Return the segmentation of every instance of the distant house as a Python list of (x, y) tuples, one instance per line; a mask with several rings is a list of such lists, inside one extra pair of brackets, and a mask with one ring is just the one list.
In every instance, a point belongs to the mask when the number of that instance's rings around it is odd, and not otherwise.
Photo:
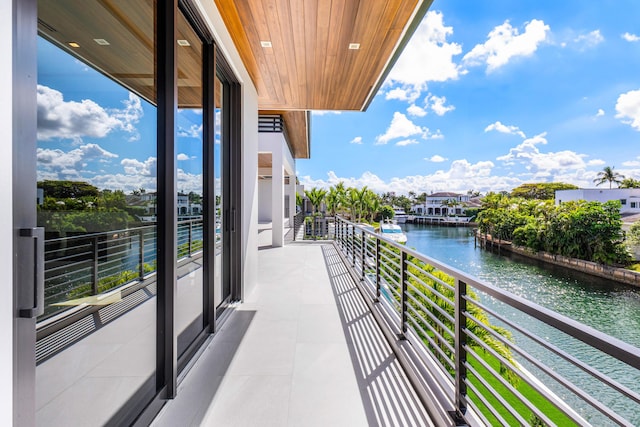
[(441, 216), (464, 215), (467, 209), (471, 207), (476, 208), (480, 206), (479, 199), (466, 194), (462, 194), (451, 192), (438, 192), (427, 196), (425, 204), (417, 204), (412, 207), (412, 211), (417, 215), (430, 216)]
[(619, 200), (621, 203), (620, 213), (624, 216), (640, 213), (640, 189), (624, 189), (616, 188), (614, 189), (586, 189), (564, 190), (559, 190), (555, 192), (555, 203), (558, 204), (570, 201), (584, 200), (589, 201), (605, 202), (615, 200)]

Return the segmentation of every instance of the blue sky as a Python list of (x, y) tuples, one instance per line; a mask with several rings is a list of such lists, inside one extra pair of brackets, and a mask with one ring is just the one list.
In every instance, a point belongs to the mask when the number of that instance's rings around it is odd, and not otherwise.
[(333, 185), (342, 180), (349, 186), (367, 186), (378, 192), (487, 191), (509, 190), (525, 182), (562, 181), (593, 188), (593, 179), (604, 166), (612, 166), (627, 177), (640, 178), (640, 2), (634, 0), (492, 1), (436, 0), (366, 112), (314, 113), (312, 117), (311, 159), (296, 161), (301, 182), (308, 187)]
[[(121, 189), (128, 193), (141, 187), (150, 192), (157, 189), (156, 110), (154, 106), (51, 44), (43, 39), (38, 39), (38, 141), (37, 158), (38, 179), (86, 181), (101, 189)], [(177, 175), (177, 190), (184, 192), (202, 193), (202, 109), (184, 109), (178, 111), (176, 149)]]
[[(312, 115), (311, 160), (297, 160), (298, 174), (303, 185), (327, 187), (341, 181), (350, 186), (366, 186), (378, 192), (490, 191), (509, 190), (525, 182), (562, 181), (593, 188), (593, 179), (604, 166), (613, 166), (625, 176), (640, 179), (640, 1), (632, 0), (506, 1), (436, 0), (366, 112), (316, 113)], [(45, 41), (39, 39), (38, 78), (38, 179), (70, 179), (87, 181), (102, 189), (156, 189), (155, 107)], [(177, 163), (179, 191), (202, 191), (201, 159), (202, 115), (200, 110), (180, 110), (178, 117)]]

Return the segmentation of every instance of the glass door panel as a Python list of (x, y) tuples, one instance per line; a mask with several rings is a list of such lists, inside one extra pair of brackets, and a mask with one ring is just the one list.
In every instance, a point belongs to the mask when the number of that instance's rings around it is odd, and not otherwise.
[(214, 296), (216, 307), (216, 314), (220, 314), (230, 299), (230, 286), (228, 262), (229, 261), (230, 231), (232, 227), (231, 220), (231, 214), (227, 198), (229, 194), (228, 186), (229, 156), (228, 138), (226, 138), (228, 113), (227, 85), (220, 76), (216, 75), (214, 88), (215, 108), (215, 134), (214, 163), (216, 214), (216, 243), (214, 277)]
[(38, 226), (45, 227), (45, 313), (37, 319), (36, 420), (37, 425), (55, 426), (119, 424), (129, 416), (131, 405), (147, 404), (156, 391), (156, 230), (157, 148), (154, 73), (154, 2), (108, 2), (88, 0), (75, 7), (71, 1), (39, 1), (38, 77), (37, 206)]
[(178, 16), (177, 61), (178, 65), (178, 106), (176, 143), (177, 185), (177, 208), (178, 212), (177, 239), (178, 251), (176, 309), (176, 329), (178, 336), (178, 355), (180, 356), (204, 328), (203, 303), (203, 272), (204, 268), (203, 245), (203, 170), (204, 166), (203, 147), (203, 44), (181, 12)]

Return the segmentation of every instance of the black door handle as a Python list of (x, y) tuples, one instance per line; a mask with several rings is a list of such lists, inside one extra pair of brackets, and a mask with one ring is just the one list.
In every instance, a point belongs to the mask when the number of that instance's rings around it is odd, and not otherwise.
[(33, 302), (30, 308), (19, 310), (19, 317), (24, 318), (34, 318), (44, 313), (44, 227), (35, 227), (31, 228), (21, 228), (18, 236), (32, 239), (33, 243), (33, 293)]

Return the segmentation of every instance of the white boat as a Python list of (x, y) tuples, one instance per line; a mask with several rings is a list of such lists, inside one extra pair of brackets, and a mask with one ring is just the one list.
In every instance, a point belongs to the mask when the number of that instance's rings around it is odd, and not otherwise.
[(407, 242), (407, 237), (401, 228), (396, 222), (391, 222), (388, 221), (380, 223), (380, 234), (398, 243), (402, 243), (403, 244)]
[(394, 219), (398, 224), (402, 224), (406, 223), (407, 219), (408, 216), (403, 208), (399, 207), (394, 207)]

